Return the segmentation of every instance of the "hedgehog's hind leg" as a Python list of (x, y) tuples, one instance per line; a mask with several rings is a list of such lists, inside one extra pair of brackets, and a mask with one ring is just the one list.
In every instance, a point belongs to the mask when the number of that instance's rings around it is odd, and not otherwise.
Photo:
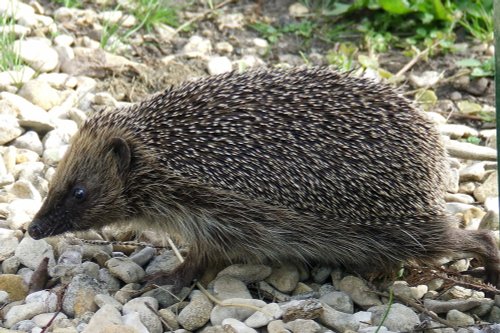
[(448, 240), (451, 244), (452, 250), (456, 253), (463, 253), (471, 256), (481, 261), (485, 267), (485, 278), (486, 282), (490, 283), (497, 288), (500, 288), (500, 259), (499, 250), (495, 239), (492, 235), (490, 231), (484, 230), (466, 230), (455, 228), (449, 228), (447, 234)]

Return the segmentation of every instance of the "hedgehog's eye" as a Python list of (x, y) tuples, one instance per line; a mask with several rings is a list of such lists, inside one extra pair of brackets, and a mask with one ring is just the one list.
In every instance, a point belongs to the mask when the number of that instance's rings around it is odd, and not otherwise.
[(78, 201), (82, 201), (86, 198), (87, 192), (85, 188), (78, 186), (76, 187), (74, 187), (72, 193), (73, 197)]

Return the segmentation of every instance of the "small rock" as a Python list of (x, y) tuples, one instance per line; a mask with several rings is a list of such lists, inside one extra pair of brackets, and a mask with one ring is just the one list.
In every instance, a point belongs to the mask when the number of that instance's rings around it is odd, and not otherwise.
[(105, 292), (107, 290), (106, 285), (89, 276), (83, 274), (79, 274), (74, 276), (68, 286), (64, 294), (62, 306), (64, 313), (72, 317), (75, 316), (79, 316), (88, 311), (94, 312), (97, 310), (97, 306), (94, 302), (95, 295)]
[(475, 199), (471, 196), (467, 194), (459, 193), (447, 193), (446, 192), (445, 197), (446, 202), (453, 202), (465, 204), (470, 205), (474, 203)]
[(262, 56), (266, 54), (269, 50), (269, 44), (267, 41), (267, 40), (260, 38), (254, 38), (253, 40), (253, 44), (254, 44), (257, 50), (257, 53)]
[(467, 311), (474, 308), (479, 306), (482, 303), (477, 299), (470, 298), (468, 299), (460, 299), (444, 301), (439, 300), (425, 299), (424, 302), (424, 306), (430, 311), (434, 312), (438, 314), (448, 312), (452, 310)]
[(105, 305), (110, 305), (114, 307), (119, 311), (121, 311), (123, 307), (123, 305), (114, 298), (112, 296), (104, 294), (97, 294), (94, 298), (95, 303), (101, 308)]
[(172, 251), (166, 251), (161, 254), (153, 258), (148, 265), (145, 270), (147, 275), (152, 275), (156, 273), (165, 272), (169, 272), (173, 270), (180, 263), (178, 259)]
[(3, 235), (0, 239), (1, 239), (0, 246), (0, 262), (2, 262), (10, 257), (14, 254), (19, 242), (18, 238), (14, 236), (9, 236), (5, 237)]
[(51, 87), (47, 82), (39, 80), (33, 80), (24, 84), (20, 90), (19, 95), (34, 104), (46, 110), (48, 110), (62, 103), (62, 97), (61, 93), (57, 90)]
[(0, 85), (5, 87), (13, 85), (17, 85), (22, 84), (31, 80), (36, 73), (31, 67), (27, 66), (21, 66), (19, 69), (15, 70), (6, 71), (0, 72)]
[[(241, 321), (245, 320), (253, 314), (255, 310), (246, 307), (236, 306), (222, 306), (216, 305), (213, 309), (210, 314), (210, 321), (212, 325), (221, 325), (223, 320), (227, 318), (234, 318)], [(239, 305), (243, 304), (255, 306), (261, 308), (267, 304), (263, 301), (254, 299), (228, 299), (221, 302), (224, 304), (235, 304)]]
[(203, 37), (195, 35), (191, 36), (188, 42), (183, 48), (183, 52), (188, 58), (204, 57), (208, 56), (212, 50), (212, 46), (210, 40), (202, 38)]
[(35, 131), (27, 131), (27, 132), (20, 136), (12, 142), (12, 145), (16, 147), (17, 148), (21, 148), (28, 149), (35, 152), (39, 155), (42, 155), (43, 151), (43, 145), (38, 135)]
[(272, 321), (268, 324), (267, 329), (268, 333), (290, 333), (292, 332), (285, 328), (285, 325), (282, 320), (276, 320)]
[(214, 281), (213, 286), (214, 296), (221, 300), (233, 298), (240, 298), (251, 299), (252, 297), (248, 289), (244, 283), (230, 276), (226, 275), (218, 278)]
[(411, 294), (414, 299), (418, 300), (422, 298), (429, 290), (428, 286), (426, 285), (419, 285), (415, 287), (410, 287)]
[(35, 240), (29, 237), (24, 237), (16, 249), (15, 252), (16, 257), (18, 257), (23, 265), (33, 270), (39, 267), (40, 262), (46, 257), (50, 258), (49, 259), (49, 267), (52, 267), (55, 263), (54, 255), (53, 250), (51, 245), (44, 240)]
[(385, 315), (388, 305), (381, 305), (369, 308), (368, 311), (372, 313), (372, 322), (375, 326), (381, 324), (383, 318), (385, 317), (383, 324), (388, 329), (395, 332), (404, 331), (409, 331), (413, 330), (416, 325), (421, 324), (418, 316), (412, 309), (399, 303), (395, 303), (390, 306), (391, 307), (386, 318)]
[(33, 104), (22, 97), (8, 92), (0, 92), (0, 99), (5, 100), (12, 107), (16, 110), (19, 123), (21, 126), (31, 128), (38, 132), (46, 132), (53, 129), (54, 127), (50, 118), (46, 111), (40, 107)]
[(321, 303), (316, 299), (308, 299), (304, 300), (293, 300), (288, 302), (281, 305), (283, 312), (283, 320), (287, 322), (292, 321), (296, 319), (314, 319), (318, 318), (326, 305)]
[(85, 328), (81, 333), (89, 333), (102, 332), (103, 328), (111, 324), (116, 325), (122, 325), (122, 320), (120, 312), (114, 307), (111, 305), (105, 305), (99, 309), (91, 318), (89, 322)]
[(261, 308), (262, 311), (257, 311), (247, 318), (244, 322), (248, 327), (257, 328), (265, 326), (272, 320), (277, 319), (281, 317), (283, 312), (280, 306), (276, 303), (270, 303)]
[(284, 293), (289, 293), (294, 290), (296, 286), (299, 281), (299, 273), (296, 266), (290, 265), (284, 265), (273, 269), (272, 274), (265, 280), (270, 284), (280, 291)]
[(208, 62), (208, 70), (209, 74), (214, 75), (216, 75), (225, 73), (233, 71), (232, 70), (232, 64), (229, 58), (228, 58), (224, 56), (219, 56), (215, 57), (211, 57)]
[(421, 88), (426, 87), (426, 88), (434, 86), (441, 78), (442, 76), (439, 72), (433, 71), (426, 71), (421, 74), (422, 75), (417, 75), (413, 73), (412, 72), (409, 76), (410, 83), (416, 88)]
[(340, 332), (344, 332), (348, 330), (357, 331), (360, 326), (360, 322), (356, 320), (353, 315), (338, 311), (326, 305), (325, 305), (321, 314), (319, 318), (320, 323), (335, 330)]
[(381, 305), (382, 303), (379, 298), (375, 294), (370, 292), (368, 287), (364, 281), (357, 277), (349, 275), (343, 278), (340, 283), (339, 289), (349, 295), (354, 302), (363, 308), (367, 308), (376, 305)]
[(33, 318), (35, 316), (44, 312), (46, 307), (41, 303), (29, 303), (25, 304), (12, 306), (6, 314), (4, 323), (5, 327), (9, 328), (20, 321)]
[(488, 147), (479, 146), (477, 145), (465, 142), (461, 142), (454, 140), (449, 140), (446, 144), (446, 148), (449, 154), (454, 157), (459, 158), (472, 160), (491, 161), (496, 161), (496, 150)]
[(245, 333), (259, 333), (254, 329), (249, 327), (240, 321), (236, 319), (232, 318), (228, 318), (223, 320), (222, 325), (224, 332)]
[(16, 118), (12, 116), (8, 115), (4, 115), (0, 114), (0, 145), (7, 143), (19, 137), (23, 133), (23, 129), (20, 126)]
[(485, 163), (483, 162), (478, 162), (480, 163), (475, 163), (471, 164), (460, 170), (460, 182), (475, 181), (482, 181), (485, 175)]
[(495, 171), (488, 176), (485, 181), (474, 190), (474, 196), (478, 202), (483, 203), (485, 202), (488, 197), (498, 197), (498, 187), (497, 172)]
[(191, 294), (191, 300), (189, 304), (180, 312), (177, 319), (180, 325), (186, 329), (192, 331), (201, 327), (207, 323), (210, 318), (213, 306), (209, 299), (200, 291), (193, 291)]
[(169, 328), (175, 330), (179, 329), (179, 323), (177, 322), (176, 315), (169, 309), (160, 309), (158, 312), (161, 317), (163, 320), (163, 321), (167, 323)]
[(321, 327), (319, 324), (312, 320), (296, 319), (296, 320), (289, 322), (285, 324), (285, 328), (289, 330), (293, 333), (314, 333), (321, 332)]
[(49, 322), (53, 325), (57, 325), (58, 322), (62, 319), (66, 319), (68, 318), (65, 314), (60, 312), (56, 314), (55, 312), (50, 312), (52, 313), (44, 313), (37, 315), (32, 318), (32, 321), (39, 327), (43, 327), (48, 326)]
[[(142, 323), (139, 313), (135, 312), (131, 312), (124, 315), (122, 317), (123, 325), (129, 329), (132, 329), (134, 333), (136, 332), (141, 333), (150, 333), (150, 332), (146, 326)], [(115, 333), (122, 333), (122, 331), (118, 331)]]
[(28, 286), (24, 282), (21, 276), (12, 274), (0, 274), (0, 290), (4, 291), (4, 292), (8, 293), (9, 297), (8, 297), (11, 302), (15, 301), (24, 300), (27, 295), (28, 291)]
[(154, 310), (158, 310), (158, 301), (151, 297), (138, 297), (127, 302), (123, 307), (123, 314), (126, 315), (130, 313), (135, 312), (139, 313), (140, 320), (147, 328), (150, 333), (159, 333), (163, 332), (161, 322), (156, 314), (144, 304), (148, 303)]
[(136, 253), (130, 256), (130, 259), (138, 265), (143, 266), (151, 260), (154, 256), (156, 252), (157, 251), (153, 248), (148, 246), (142, 249)]
[(112, 275), (118, 278), (126, 283), (132, 283), (141, 281), (145, 276), (146, 274), (143, 268), (135, 263), (135, 262), (128, 258), (112, 258), (106, 262), (106, 266), (109, 270)]
[(234, 49), (234, 48), (230, 43), (226, 42), (217, 42), (215, 46), (215, 50), (220, 54), (229, 54), (233, 53)]
[(289, 6), (289, 10), (288, 11), (290, 16), (295, 17), (301, 17), (309, 13), (309, 9), (305, 6), (302, 4), (298, 2), (296, 2)]
[(446, 320), (447, 320), (452, 324), (456, 326), (464, 326), (473, 325), (474, 323), (474, 318), (468, 315), (457, 310), (452, 309), (448, 312), (446, 316)]
[(217, 22), (219, 30), (228, 29), (242, 29), (244, 24), (244, 17), (242, 13), (232, 13), (230, 14), (226, 14), (222, 15), (217, 18)]
[(349, 295), (343, 292), (330, 292), (320, 297), (320, 301), (326, 304), (336, 310), (347, 313), (352, 314), (354, 311), (354, 307), (353, 302), (349, 296)]
[(50, 46), (50, 40), (43, 38), (29, 38), (22, 40), (16, 40), (13, 45), (13, 50), (19, 53), (19, 57), (37, 71), (42, 72), (49, 72), (54, 70), (59, 63), (59, 56), (56, 50)]
[(263, 280), (269, 276), (272, 272), (272, 270), (269, 266), (261, 265), (249, 265), (235, 264), (227, 267), (218, 273), (217, 278), (223, 276), (230, 276), (235, 278), (241, 281), (246, 284), (258, 282)]
[(450, 137), (453, 139), (458, 139), (464, 137), (474, 136), (478, 136), (479, 135), (478, 131), (474, 129), (464, 125), (458, 124), (443, 124), (439, 126), (439, 129), (442, 135), (445, 135)]

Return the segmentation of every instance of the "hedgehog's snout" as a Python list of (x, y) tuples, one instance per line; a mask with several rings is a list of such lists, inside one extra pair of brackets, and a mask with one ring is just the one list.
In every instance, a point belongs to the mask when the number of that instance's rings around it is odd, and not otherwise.
[(44, 229), (41, 224), (42, 224), (40, 219), (34, 219), (31, 223), (28, 228), (28, 233), (32, 238), (36, 240), (40, 239), (44, 237), (44, 233), (43, 231)]

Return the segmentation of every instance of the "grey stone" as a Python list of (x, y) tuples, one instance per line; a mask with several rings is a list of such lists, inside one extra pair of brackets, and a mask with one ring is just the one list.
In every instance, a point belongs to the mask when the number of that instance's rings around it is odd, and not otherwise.
[(144, 247), (144, 248), (130, 256), (130, 259), (140, 266), (144, 266), (147, 263), (152, 259), (156, 252), (155, 248), (149, 247)]
[(39, 80), (34, 80), (27, 82), (23, 85), (18, 94), (35, 105), (37, 105), (45, 110), (49, 110), (49, 109), (62, 103), (63, 96), (62, 96), (61, 92), (51, 87), (47, 82)]
[(87, 311), (94, 311), (98, 308), (94, 302), (95, 295), (105, 292), (107, 290), (107, 286), (93, 278), (83, 274), (79, 274), (74, 276), (67, 288), (64, 294), (63, 302), (62, 306), (64, 313), (72, 317), (80, 315)]
[(262, 311), (257, 311), (247, 318), (244, 322), (248, 327), (257, 328), (262, 327), (268, 325), (271, 321), (279, 318), (282, 316), (283, 312), (280, 306), (276, 303), (270, 303), (261, 308)]
[(452, 309), (448, 312), (446, 316), (446, 320), (447, 320), (451, 323), (457, 326), (465, 326), (474, 324), (474, 318), (468, 315), (457, 310)]
[(340, 282), (339, 289), (349, 295), (353, 301), (355, 303), (364, 308), (382, 304), (379, 298), (375, 294), (370, 292), (370, 290), (366, 284), (363, 280), (357, 277), (351, 275), (343, 278)]
[(2, 145), (11, 141), (19, 137), (23, 133), (23, 129), (20, 126), (16, 118), (12, 116), (8, 115), (4, 115), (0, 114), (0, 144)]
[(83, 333), (92, 333), (99, 332), (106, 326), (110, 324), (118, 325), (122, 325), (122, 319), (120, 313), (116, 308), (111, 305), (104, 305), (93, 315), (88, 324), (82, 332)]
[(207, 323), (210, 318), (211, 313), (213, 306), (209, 299), (202, 292), (198, 291), (193, 291), (191, 294), (191, 300), (189, 304), (180, 312), (177, 319), (180, 325), (186, 329), (192, 331), (201, 327)]
[(354, 311), (354, 307), (353, 302), (349, 295), (343, 292), (338, 292), (334, 291), (326, 294), (320, 297), (319, 300), (324, 303), (328, 305), (334, 309), (339, 311), (352, 314)]
[(150, 305), (154, 310), (158, 310), (158, 303), (156, 299), (149, 297), (138, 297), (127, 302), (123, 307), (123, 314), (126, 315), (132, 312), (136, 312), (139, 313), (140, 321), (146, 326), (150, 333), (159, 333), (163, 332), (161, 322), (156, 314), (145, 305), (146, 303)]
[(496, 150), (488, 147), (479, 146), (477, 145), (465, 142), (461, 142), (454, 140), (449, 140), (446, 144), (446, 148), (450, 156), (458, 158), (473, 160), (490, 161), (496, 161)]
[(43, 258), (48, 257), (49, 259), (49, 267), (54, 266), (55, 262), (53, 250), (51, 245), (44, 240), (35, 240), (29, 237), (24, 237), (16, 249), (15, 252), (16, 257), (18, 257), (23, 265), (33, 270), (35, 270), (39, 265)]
[(43, 151), (43, 145), (38, 135), (35, 131), (27, 131), (27, 132), (15, 139), (12, 143), (12, 145), (18, 148), (24, 148), (33, 151), (39, 155), (42, 155)]
[(272, 272), (272, 270), (269, 266), (261, 265), (251, 265), (235, 264), (227, 267), (218, 273), (217, 277), (226, 276), (226, 275), (231, 276), (241, 281), (246, 284), (258, 282), (263, 280), (269, 276)]
[(254, 329), (249, 327), (240, 321), (236, 319), (232, 318), (227, 318), (223, 320), (222, 325), (224, 331), (239, 333), (259, 333)]
[(357, 331), (360, 326), (360, 323), (353, 315), (338, 311), (332, 308), (325, 304), (319, 318), (320, 323), (337, 331), (343, 332), (347, 330)]
[(146, 275), (144, 270), (132, 260), (128, 258), (112, 258), (106, 262), (106, 265), (112, 275), (118, 278), (126, 283), (132, 283), (141, 281)]
[(319, 324), (312, 320), (296, 319), (296, 320), (289, 322), (285, 323), (285, 328), (289, 330), (293, 333), (314, 333), (321, 332), (321, 327)]
[(233, 298), (242, 298), (251, 299), (252, 297), (248, 289), (244, 283), (237, 279), (227, 275), (218, 278), (213, 282), (213, 286), (214, 296), (221, 300)]
[[(408, 307), (398, 303), (393, 303), (390, 307), (388, 314), (383, 323), (384, 326), (391, 331), (410, 331), (414, 329), (414, 327), (420, 323), (418, 316), (412, 309)], [(372, 323), (375, 325), (379, 325), (384, 317), (387, 310), (388, 305), (378, 305), (380, 306), (375, 306), (368, 309), (369, 312), (372, 312)]]
[(474, 196), (478, 202), (483, 203), (484, 203), (487, 198), (490, 197), (498, 197), (498, 193), (497, 172), (495, 171), (488, 176), (483, 183), (474, 190)]
[(50, 40), (43, 38), (29, 38), (22, 40), (17, 40), (14, 42), (13, 49), (19, 52), (19, 57), (37, 71), (42, 72), (49, 72), (55, 69), (59, 63), (59, 56), (56, 50), (52, 48)]
[(244, 321), (253, 314), (256, 310), (246, 307), (239, 305), (249, 305), (260, 308), (266, 305), (264, 301), (253, 299), (228, 299), (221, 302), (224, 304), (235, 304), (235, 306), (222, 306), (216, 305), (213, 309), (210, 314), (210, 321), (212, 325), (221, 325), (223, 320), (227, 318), (234, 318), (240, 321)]
[(279, 267), (273, 268), (273, 272), (271, 274), (266, 280), (267, 282), (280, 291), (284, 293), (289, 293), (294, 290), (297, 285), (299, 281), (299, 273), (296, 266), (290, 265), (284, 265)]

